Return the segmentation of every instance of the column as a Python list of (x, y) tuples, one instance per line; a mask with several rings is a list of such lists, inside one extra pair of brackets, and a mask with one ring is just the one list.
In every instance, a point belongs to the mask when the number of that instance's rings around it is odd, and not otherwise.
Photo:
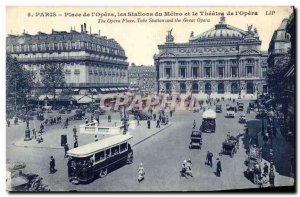
[(179, 74), (178, 62), (176, 59), (174, 67), (174, 73), (175, 73), (174, 77), (177, 78), (178, 78)]

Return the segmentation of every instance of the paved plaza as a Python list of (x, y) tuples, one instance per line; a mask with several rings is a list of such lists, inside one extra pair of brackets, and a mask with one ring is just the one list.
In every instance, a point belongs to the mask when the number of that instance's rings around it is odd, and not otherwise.
[[(217, 113), (216, 124), (216, 133), (202, 133), (203, 142), (202, 149), (189, 149), (190, 137), (194, 120), (196, 120), (196, 128), (200, 128), (203, 110), (198, 113), (188, 112), (175, 112), (171, 118), (169, 124), (156, 128), (156, 121), (151, 121), (151, 129), (148, 129), (146, 121), (140, 121), (142, 125), (128, 131), (133, 136), (132, 143), (134, 155), (134, 162), (109, 173), (105, 178), (99, 178), (88, 184), (74, 185), (68, 181), (67, 160), (64, 156), (64, 151), (60, 144), (60, 135), (67, 135), (69, 147), (73, 149), (73, 130), (74, 125), (79, 131), (79, 125), (84, 123), (84, 120), (71, 121), (68, 129), (63, 129), (61, 124), (45, 127), (44, 142), (38, 143), (34, 140), (23, 142), (26, 123), (21, 123), (7, 128), (7, 159), (11, 161), (22, 161), (26, 163), (26, 172), (39, 174), (52, 191), (67, 191), (71, 190), (84, 191), (197, 191), (238, 189), (259, 187), (244, 177), (244, 171), (248, 168), (244, 163), (247, 156), (246, 152), (248, 139), (243, 135), (240, 139), (239, 148), (233, 158), (227, 155), (219, 155), (223, 142), (226, 138), (228, 131), (232, 135), (244, 134), (245, 125), (238, 123), (238, 117), (242, 112), (237, 112), (236, 118), (226, 118), (225, 104), (233, 104), (231, 100), (221, 101), (223, 108), (223, 113)], [(290, 177), (290, 161), (284, 159), (289, 153), (289, 146), (279, 131), (277, 137), (273, 140), (275, 175), (275, 186), (284, 186), (293, 185), (294, 179)], [(258, 135), (259, 144), (263, 149), (262, 163), (266, 162), (269, 166), (268, 154), (270, 147), (264, 145), (260, 134), (262, 125), (261, 120), (255, 118), (256, 112), (252, 111), (246, 115), (250, 136)], [(188, 178), (180, 177), (180, 173), (182, 162), (191, 158), (193, 177)], [(79, 146), (93, 142), (94, 134), (78, 134)], [(146, 171), (145, 180), (139, 183), (137, 179), (138, 173), (138, 165), (142, 162)], [(49, 175), (49, 166), (50, 156), (55, 157), (57, 173)], [(205, 164), (207, 151), (211, 151), (214, 155), (212, 168)], [(219, 157), (222, 164), (221, 178), (215, 175), (217, 157)], [(35, 120), (30, 122), (30, 128), (39, 127), (41, 121)], [(112, 113), (112, 122), (120, 120), (120, 113)], [(101, 115), (100, 124), (107, 124), (107, 115)], [(248, 106), (249, 100), (238, 100)], [(99, 135), (99, 140), (110, 136), (104, 135)], [(71, 114), (62, 115), (63, 120)], [(46, 116), (56, 116), (55, 112)], [(210, 108), (215, 109), (215, 105), (211, 104)]]

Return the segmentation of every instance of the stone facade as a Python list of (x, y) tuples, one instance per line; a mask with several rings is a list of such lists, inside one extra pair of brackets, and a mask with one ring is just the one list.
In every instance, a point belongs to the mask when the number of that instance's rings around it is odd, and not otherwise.
[(81, 26), (81, 32), (78, 32), (71, 28), (71, 32), (61, 31), (56, 31), (52, 30), (52, 33), (48, 34), (40, 32), (36, 35), (30, 35), (24, 32), (22, 35), (8, 35), (7, 39), (6, 48), (7, 53), (17, 58), (18, 61), (27, 69), (32, 71), (36, 75), (36, 80), (40, 81), (42, 77), (41, 68), (50, 64), (63, 64), (65, 68), (65, 78), (66, 82), (69, 87), (85, 88), (116, 87), (128, 87), (128, 64), (124, 49), (113, 39), (108, 39), (104, 36), (100, 36), (100, 34), (93, 34), (86, 32), (86, 23)]
[(260, 92), (266, 91), (265, 78), (267, 66), (267, 53), (260, 50), (261, 44), (256, 28), (252, 29), (252, 25), (245, 31), (226, 24), (224, 15), (222, 16), (220, 22), (213, 28), (205, 32), (198, 36), (194, 36), (194, 32), (192, 32), (188, 43), (175, 43), (171, 34), (172, 30), (168, 31), (165, 44), (158, 45), (159, 53), (154, 55), (155, 66), (158, 73), (159, 92), (176, 93), (208, 94), (213, 96), (236, 95), (250, 95), (255, 96)]
[(154, 66), (129, 66), (128, 73), (128, 78), (129, 86), (130, 88), (138, 91), (147, 92), (154, 92), (157, 90), (156, 71)]

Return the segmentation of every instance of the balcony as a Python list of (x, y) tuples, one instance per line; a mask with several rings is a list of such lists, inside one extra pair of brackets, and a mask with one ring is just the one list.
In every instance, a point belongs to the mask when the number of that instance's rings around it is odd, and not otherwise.
[(75, 69), (74, 74), (80, 74), (80, 70), (79, 69)]
[(88, 60), (98, 61), (105, 62), (109, 63), (116, 64), (128, 65), (128, 63), (124, 61), (113, 60), (109, 60), (104, 58), (99, 57), (87, 56), (62, 56), (58, 57), (27, 57), (23, 58), (21, 57), (17, 57), (18, 61), (21, 63), (33, 62), (34, 63), (40, 62), (44, 62), (67, 61), (74, 61), (79, 60), (83, 61)]

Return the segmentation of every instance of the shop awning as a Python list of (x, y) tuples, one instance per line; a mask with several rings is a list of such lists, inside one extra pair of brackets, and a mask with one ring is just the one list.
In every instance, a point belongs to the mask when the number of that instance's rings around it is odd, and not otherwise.
[(94, 87), (91, 91), (95, 93), (97, 93), (98, 92)]
[(79, 89), (75, 89), (72, 91), (77, 92), (79, 91)]

